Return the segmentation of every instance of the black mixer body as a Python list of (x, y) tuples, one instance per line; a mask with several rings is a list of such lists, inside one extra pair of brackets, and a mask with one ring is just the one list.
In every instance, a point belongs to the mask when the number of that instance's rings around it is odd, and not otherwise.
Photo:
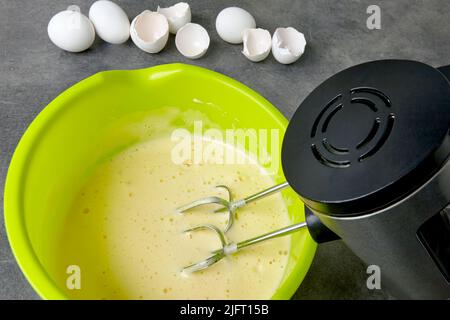
[(282, 153), (283, 170), (289, 183), (302, 199), (307, 207), (310, 233), (319, 243), (340, 237), (355, 254), (368, 264), (379, 267), (382, 285), (399, 298), (425, 299), (450, 299), (450, 71), (449, 67), (437, 69), (419, 62), (400, 60), (384, 60), (366, 63), (345, 70), (328, 79), (313, 91), (302, 103), (291, 120), (284, 139)]

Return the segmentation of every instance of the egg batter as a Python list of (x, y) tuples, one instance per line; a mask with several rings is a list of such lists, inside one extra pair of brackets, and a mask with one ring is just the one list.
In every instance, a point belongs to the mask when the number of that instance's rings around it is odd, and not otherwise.
[[(168, 137), (151, 140), (133, 147), (107, 160), (94, 171), (77, 197), (65, 223), (64, 231), (58, 244), (60, 252), (57, 264), (59, 286), (66, 288), (68, 266), (78, 266), (80, 271), (80, 290), (66, 290), (68, 297), (78, 299), (270, 299), (283, 278), (290, 247), (290, 237), (278, 238), (245, 249), (205, 270), (189, 274), (181, 272), (183, 267), (206, 258), (214, 250), (220, 247), (220, 242), (215, 235), (207, 231), (184, 233), (184, 229), (201, 224), (210, 223), (224, 228), (228, 216), (224, 213), (213, 213), (214, 207), (204, 207), (185, 214), (176, 213), (176, 208), (199, 198), (214, 195), (225, 196), (215, 185), (225, 184), (230, 187), (235, 199), (244, 197), (276, 184), (256, 162), (250, 160), (244, 164), (223, 164), (205, 163), (195, 164), (189, 161), (177, 165), (171, 159), (171, 151), (175, 144)], [(235, 223), (227, 235), (230, 241), (238, 242), (289, 225), (290, 221), (286, 206), (280, 193), (250, 204), (238, 210)], [(214, 144), (219, 142), (209, 141), (204, 143)]]

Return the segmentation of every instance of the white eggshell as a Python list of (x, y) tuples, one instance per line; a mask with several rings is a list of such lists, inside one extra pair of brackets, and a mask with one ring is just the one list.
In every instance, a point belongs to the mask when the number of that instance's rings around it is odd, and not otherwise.
[(238, 44), (243, 42), (243, 33), (245, 29), (251, 28), (255, 28), (256, 24), (255, 20), (251, 14), (245, 10), (241, 8), (237, 7), (229, 7), (222, 10), (218, 15), (216, 19), (216, 29), (220, 37), (225, 41), (234, 44)]
[(259, 28), (257, 29), (248, 29), (244, 30), (243, 39), (243, 49), (242, 53), (250, 60), (254, 62), (258, 62), (264, 60), (270, 54), (272, 40), (269, 31)]
[(51, 18), (47, 29), (50, 40), (57, 46), (62, 49), (71, 52), (80, 52), (90, 48), (95, 39), (95, 32), (94, 27), (87, 17), (76, 10), (66, 10), (56, 14), (56, 15)]
[(184, 56), (191, 59), (196, 59), (202, 57), (206, 52), (209, 46), (210, 42), (210, 38), (205, 28), (198, 24), (192, 23), (188, 23), (179, 29), (176, 35), (175, 42), (177, 48), (180, 53)]
[(165, 46), (167, 42), (169, 34), (169, 25), (165, 16), (159, 13), (146, 10), (140, 14), (132, 21), (130, 29), (130, 34), (133, 41), (136, 45), (138, 47), (142, 50), (149, 53), (156, 53), (161, 51)]
[(169, 25), (169, 33), (176, 34), (179, 29), (191, 21), (191, 12), (189, 4), (181, 2), (167, 8), (162, 8), (158, 6), (157, 12), (163, 14), (167, 18)]
[(304, 34), (291, 27), (287, 28), (278, 28), (276, 29), (272, 39), (272, 52), (275, 59), (279, 62), (283, 64), (289, 64), (294, 62), (300, 58), (303, 54), (306, 46), (306, 42)]
[(106, 0), (100, 0), (93, 3), (89, 11), (89, 18), (92, 22), (99, 37), (105, 41), (112, 44), (120, 44), (125, 42), (128, 40), (130, 32), (130, 23), (127, 15), (116, 3)]

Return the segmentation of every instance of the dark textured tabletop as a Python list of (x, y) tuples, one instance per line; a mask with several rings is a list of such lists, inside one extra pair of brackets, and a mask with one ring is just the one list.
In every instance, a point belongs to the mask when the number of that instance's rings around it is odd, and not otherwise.
[[(189, 0), (193, 15), (192, 20), (203, 25), (211, 35), (211, 45), (207, 55), (198, 60), (191, 61), (182, 57), (175, 48), (173, 36), (169, 39), (167, 47), (160, 53), (155, 55), (147, 54), (135, 47), (131, 40), (123, 45), (110, 45), (98, 39), (89, 51), (79, 54), (73, 54), (61, 51), (50, 42), (47, 35), (47, 24), (52, 16), (72, 4), (79, 5), (86, 15), (92, 1), (76, 0), (0, 0), (0, 186), (2, 190), (10, 159), (20, 137), (37, 114), (59, 93), (73, 84), (99, 71), (114, 69), (132, 69), (173, 62), (183, 62), (202, 66), (223, 73), (240, 81), (261, 94), (276, 106), (289, 119), (294, 111), (311, 90), (331, 75), (349, 66), (370, 60), (390, 58), (413, 59), (437, 66), (450, 64), (450, 0), (379, 0), (375, 2), (370, 0), (255, 0), (251, 1)], [(218, 37), (214, 27), (215, 17), (221, 9), (233, 5), (241, 6), (253, 14), (258, 26), (273, 32), (278, 26), (293, 26), (305, 34), (308, 45), (304, 56), (294, 64), (288, 66), (277, 63), (272, 56), (260, 63), (255, 64), (247, 60), (241, 53), (241, 45), (231, 45), (224, 42)], [(319, 246), (314, 261), (308, 274), (294, 298), (303, 299), (384, 299), (392, 297), (383, 289), (372, 291), (366, 288), (366, 267), (340, 240)], [(2, 207), (0, 217), (0, 299), (34, 299), (38, 298), (21, 273), (10, 250), (4, 228)], [(131, 18), (146, 9), (156, 10), (157, 6), (171, 5), (177, 1), (129, 0), (116, 0)], [(381, 10), (381, 30), (368, 30), (366, 22), (368, 15), (366, 11), (370, 4), (377, 4)]]

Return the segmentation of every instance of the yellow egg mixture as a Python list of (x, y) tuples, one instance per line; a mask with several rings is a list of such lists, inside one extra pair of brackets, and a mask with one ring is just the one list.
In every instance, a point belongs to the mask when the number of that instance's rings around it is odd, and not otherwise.
[[(80, 269), (80, 290), (65, 290), (69, 298), (96, 299), (269, 299), (274, 293), (282, 279), (288, 259), (290, 244), (290, 237), (274, 239), (245, 249), (234, 255), (226, 258), (210, 268), (199, 272), (188, 274), (181, 272), (183, 267), (208, 257), (210, 252), (221, 247), (218, 238), (209, 231), (182, 233), (185, 229), (200, 224), (211, 223), (223, 228), (227, 217), (225, 213), (212, 213), (218, 207), (210, 206), (193, 210), (186, 214), (176, 213), (176, 208), (199, 198), (212, 195), (226, 196), (216, 185), (224, 184), (230, 187), (236, 200), (274, 185), (273, 179), (263, 171), (259, 165), (250, 160), (245, 164), (221, 164), (205, 163), (195, 164), (188, 160), (179, 165), (171, 161), (171, 152), (175, 143), (168, 138), (158, 138), (135, 146), (111, 158), (96, 169), (78, 195), (65, 223), (64, 231), (58, 244), (60, 252), (57, 264), (60, 287), (66, 287), (67, 267), (75, 265)], [(290, 221), (286, 206), (280, 194), (276, 194), (238, 209), (236, 222), (227, 234), (229, 241), (241, 241), (289, 225)]]

